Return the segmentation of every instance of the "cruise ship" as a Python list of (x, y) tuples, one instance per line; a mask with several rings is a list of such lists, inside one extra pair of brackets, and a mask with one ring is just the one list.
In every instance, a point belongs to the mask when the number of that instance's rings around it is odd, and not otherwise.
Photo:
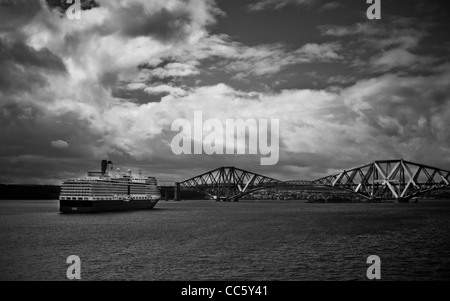
[(115, 172), (113, 169), (113, 162), (106, 160), (102, 160), (101, 165), (101, 171), (89, 171), (87, 177), (67, 180), (63, 182), (59, 200), (61, 213), (78, 213), (97, 212), (137, 210), (152, 209), (161, 197), (159, 189), (157, 186), (157, 180), (153, 177), (143, 176), (139, 170), (139, 175), (135, 175), (129, 170), (125, 173), (121, 173), (119, 167)]

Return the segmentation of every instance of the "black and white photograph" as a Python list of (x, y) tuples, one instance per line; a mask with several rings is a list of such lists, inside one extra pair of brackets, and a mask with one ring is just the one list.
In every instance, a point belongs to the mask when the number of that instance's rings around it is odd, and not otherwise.
[(177, 285), (168, 291), (174, 298), (187, 296), (207, 298), (247, 296), (275, 297), (273, 283), (342, 281), (450, 281), (450, 5), (445, 1), (399, 0), (0, 0), (0, 281), (147, 281)]

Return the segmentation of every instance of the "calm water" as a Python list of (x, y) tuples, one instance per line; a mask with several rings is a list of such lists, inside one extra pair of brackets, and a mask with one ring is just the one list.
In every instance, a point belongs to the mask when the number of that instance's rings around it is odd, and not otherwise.
[(383, 280), (450, 280), (450, 201), (429, 201), (416, 204), (310, 204), (292, 201), (250, 201), (235, 203), (218, 203), (210, 201), (161, 202), (151, 211), (78, 215), (59, 215), (57, 201), (0, 201), (0, 280), (66, 280), (67, 256), (74, 254), (81, 258), (81, 275), (83, 280), (301, 280), (366, 280), (366, 260), (369, 255), (378, 255), (381, 259), (381, 275)]

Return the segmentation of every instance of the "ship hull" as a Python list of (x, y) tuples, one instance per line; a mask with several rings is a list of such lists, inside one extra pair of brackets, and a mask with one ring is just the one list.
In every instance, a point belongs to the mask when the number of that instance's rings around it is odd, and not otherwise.
[(141, 210), (145, 210), (152, 209), (156, 204), (159, 200), (132, 200), (128, 201), (116, 200), (109, 200), (87, 201), (60, 200), (60, 213), (85, 213), (108, 212), (126, 211)]

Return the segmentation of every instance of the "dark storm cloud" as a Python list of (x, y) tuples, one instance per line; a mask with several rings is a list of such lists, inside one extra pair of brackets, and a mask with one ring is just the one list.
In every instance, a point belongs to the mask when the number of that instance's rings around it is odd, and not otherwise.
[(164, 93), (160, 95), (151, 95), (147, 93), (142, 90), (132, 90), (122, 89), (118, 88), (113, 91), (112, 96), (117, 98), (124, 99), (125, 99), (132, 102), (142, 104), (153, 102), (160, 102), (163, 95), (167, 95), (169, 93)]
[[(51, 115), (42, 107), (37, 104), (29, 103), (25, 105), (21, 105), (14, 103), (4, 105), (0, 109), (0, 125), (2, 129), (0, 132), (0, 139), (5, 143), (0, 150), (0, 156), (46, 156), (56, 158), (68, 156), (71, 157), (83, 157), (93, 155), (93, 147), (97, 140), (101, 139), (101, 135), (90, 127), (86, 122), (80, 122), (80, 116), (75, 112), (68, 112), (56, 117)], [(63, 140), (71, 146), (63, 150), (52, 147), (51, 141)]]
[[(191, 16), (190, 12), (181, 10), (171, 11), (165, 8), (161, 8), (159, 11), (153, 12), (149, 15), (140, 13), (144, 10), (142, 4), (137, 3), (119, 12), (118, 13), (118, 23), (124, 25), (120, 27), (120, 32), (124, 35), (131, 37), (142, 36), (152, 36), (161, 40), (173, 40), (178, 39), (184, 36), (184, 27), (192, 22)], [(135, 17), (130, 19), (130, 15)]]
[(53, 53), (47, 48), (36, 50), (28, 46), (22, 42), (17, 42), (10, 44), (4, 41), (0, 40), (0, 61), (11, 61), (16, 64), (21, 65), (26, 68), (27, 67), (32, 67), (41, 68), (57, 72), (62, 72), (66, 71), (65, 65), (59, 57)]
[[(79, 157), (73, 158), (59, 158), (57, 159), (45, 156), (31, 155), (33, 156), (16, 156), (0, 157), (0, 163), (2, 166), (2, 175), (0, 175), (0, 183), (5, 183), (10, 184), (19, 183), (48, 184), (59, 185), (62, 183), (62, 179), (72, 178), (75, 174), (77, 177), (85, 175), (80, 172), (80, 161), (89, 162), (90, 158), (85, 158), (81, 161)], [(94, 160), (91, 159), (91, 166), (94, 166)]]
[(46, 48), (36, 50), (28, 46), (22, 42), (17, 42), (9, 43), (4, 40), (0, 39), (0, 87), (1, 91), (6, 92), (28, 90), (35, 86), (43, 86), (47, 81), (42, 71), (53, 73), (66, 73), (65, 65), (59, 57)]
[[(0, 106), (0, 137), (2, 144), (0, 151), (0, 162), (3, 174), (0, 178), (1, 183), (46, 183), (59, 184), (62, 179), (70, 177), (74, 175), (81, 176), (82, 171), (97, 167), (94, 163), (96, 155), (105, 152), (98, 150), (102, 148), (101, 140), (104, 136), (90, 127), (88, 123), (80, 121), (80, 116), (75, 112), (67, 112), (58, 116), (54, 116), (37, 103), (19, 104), (15, 102)], [(67, 147), (57, 148), (59, 140), (64, 141)]]
[(0, 29), (3, 31), (14, 31), (22, 25), (27, 23), (41, 8), (40, 2), (37, 0), (2, 0), (0, 3)]
[[(448, 21), (419, 18), (414, 12), (415, 6), (404, 5), (404, 10), (391, 11), (389, 1), (383, 1), (383, 20), (370, 22), (365, 18), (366, 2), (361, 0), (337, 3), (332, 1), (250, 1), (222, 2), (238, 8), (220, 20), (212, 11), (213, 1), (100, 1), (82, 1), (85, 11), (80, 22), (64, 18), (65, 1), (44, 1), (21, 2), (1, 10), (0, 79), (0, 164), (5, 175), (0, 181), (38, 182), (43, 180), (54, 183), (66, 178), (83, 175), (85, 170), (98, 169), (98, 160), (108, 157), (121, 167), (141, 168), (146, 173), (154, 174), (161, 182), (173, 183), (220, 166), (236, 166), (280, 179), (312, 179), (371, 160), (405, 156), (409, 159), (444, 167), (450, 164), (449, 149), (450, 92), (448, 87), (450, 66), (443, 66), (449, 55), (448, 36), (443, 29)], [(175, 133), (170, 130), (171, 121), (189, 116), (196, 110), (204, 111), (204, 118), (279, 118), (281, 126), (280, 161), (276, 166), (260, 166), (260, 155), (174, 155), (169, 146)], [(259, 12), (248, 12), (248, 3), (262, 3)], [(219, 20), (230, 25), (210, 27)], [(429, 17), (437, 13), (428, 11)]]
[(347, 61), (351, 67), (358, 71), (359, 75), (373, 76), (373, 74), (383, 74), (389, 72), (405, 72), (409, 74), (420, 74), (427, 73), (435, 67), (449, 59), (449, 52), (443, 49), (442, 44), (447, 38), (443, 32), (447, 32), (446, 22), (439, 22), (438, 18), (432, 21), (425, 13), (415, 11), (414, 5), (409, 9), (410, 14), (406, 17), (388, 13), (388, 8), (380, 22), (372, 22), (368, 20), (361, 20), (355, 23), (343, 25), (333, 25), (327, 24), (317, 26), (322, 36), (328, 39), (336, 39), (342, 42)]

